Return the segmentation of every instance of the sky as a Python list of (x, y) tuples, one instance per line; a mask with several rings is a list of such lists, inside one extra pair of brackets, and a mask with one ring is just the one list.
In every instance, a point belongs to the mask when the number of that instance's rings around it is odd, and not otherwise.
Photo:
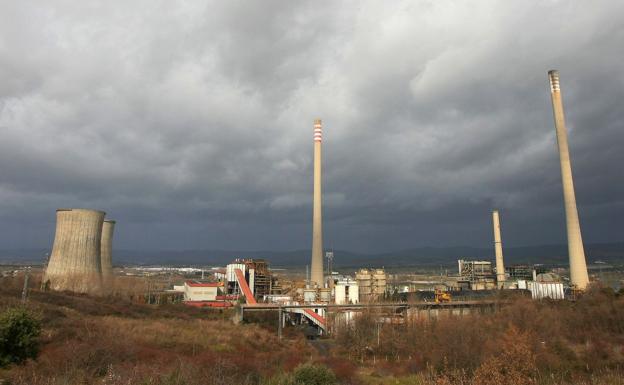
[(560, 70), (579, 213), (585, 243), (622, 242), (624, 225), (624, 1), (339, 1), (0, 1), (0, 249), (51, 247), (57, 207), (98, 208), (117, 221), (115, 247), (142, 250), (219, 249), (242, 250), (291, 250), (311, 247), (313, 120), (323, 118), (324, 246), (360, 252), (390, 251), (426, 246), (490, 246), (492, 242), (491, 209), (499, 208), (504, 246), (564, 243), (566, 239), (561, 182), (547, 71)]

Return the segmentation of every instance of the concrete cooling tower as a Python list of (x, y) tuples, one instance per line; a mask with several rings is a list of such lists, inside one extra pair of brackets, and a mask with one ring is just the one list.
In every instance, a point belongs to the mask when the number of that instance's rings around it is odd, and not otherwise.
[(574, 189), (572, 171), (564, 113), (560, 84), (559, 73), (555, 69), (548, 72), (550, 85), (552, 105), (555, 124), (557, 141), (559, 150), (566, 220), (570, 269), (570, 284), (577, 289), (584, 290), (587, 286), (589, 282), (578, 214)]
[(115, 224), (115, 220), (104, 220), (102, 228), (101, 245), (101, 267), (103, 284), (105, 288), (110, 288), (113, 280), (112, 259), (112, 244)]
[(58, 209), (56, 213), (57, 217), (57, 224), (54, 242), (44, 281), (52, 290), (67, 290), (82, 293), (98, 293), (101, 289), (101, 274), (100, 251), (103, 225), (105, 213), (101, 211), (85, 209)]

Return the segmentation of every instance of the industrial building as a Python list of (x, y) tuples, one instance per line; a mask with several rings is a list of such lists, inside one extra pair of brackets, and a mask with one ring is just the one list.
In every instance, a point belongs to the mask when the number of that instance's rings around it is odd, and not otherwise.
[(458, 262), (458, 271), (459, 275), (457, 282), (460, 289), (481, 290), (488, 290), (496, 288), (496, 277), (490, 261), (476, 260), (471, 261), (460, 259)]
[(240, 270), (244, 276), (252, 294), (257, 298), (261, 298), (268, 295), (281, 294), (281, 286), (279, 280), (270, 271), (268, 262), (263, 259), (237, 259), (226, 266), (225, 276), (226, 284), (225, 289), (228, 294), (240, 294), (240, 287), (236, 273), (236, 270)]
[(508, 276), (510, 281), (526, 280), (528, 281), (532, 280), (536, 280), (537, 275), (548, 272), (548, 269), (540, 266), (535, 266), (527, 264), (516, 264), (510, 266), (506, 268), (506, 272)]
[(546, 299), (563, 300), (565, 297), (564, 288), (562, 283), (552, 282), (541, 282), (518, 280), (518, 289), (525, 289), (530, 291), (532, 299)]
[(354, 304), (359, 302), (359, 287), (357, 281), (351, 278), (346, 277), (337, 281), (334, 286), (334, 304)]
[(223, 282), (213, 282), (205, 283), (190, 281), (186, 281), (183, 286), (184, 294), (184, 301), (215, 301), (220, 294), (222, 294), (221, 290), (223, 287)]

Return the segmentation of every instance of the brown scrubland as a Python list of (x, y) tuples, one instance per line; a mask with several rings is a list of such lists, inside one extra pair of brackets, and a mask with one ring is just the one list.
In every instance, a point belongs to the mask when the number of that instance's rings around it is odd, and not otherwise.
[[(238, 324), (232, 322), (233, 311), (197, 309), (178, 304), (148, 305), (131, 301), (120, 294), (97, 297), (31, 290), (26, 305), (42, 322), (41, 349), (37, 359), (0, 369), (0, 378), (7, 384), (55, 385), (66, 384), (139, 384), (170, 385), (251, 384), (265, 385), (324, 384), (472, 384), (596, 384), (624, 384), (624, 296), (605, 288), (593, 288), (575, 302), (532, 301), (525, 298), (512, 298), (494, 314), (476, 314), (424, 320), (409, 320), (399, 325), (377, 324), (374, 312), (364, 312), (349, 326), (337, 330), (335, 338), (308, 342), (301, 333), (287, 329), (284, 340), (277, 340), (274, 318), (267, 315), (266, 322)], [(21, 285), (18, 277), (0, 280), (0, 311), (20, 305)], [(315, 376), (315, 370), (328, 369), (332, 376)]]

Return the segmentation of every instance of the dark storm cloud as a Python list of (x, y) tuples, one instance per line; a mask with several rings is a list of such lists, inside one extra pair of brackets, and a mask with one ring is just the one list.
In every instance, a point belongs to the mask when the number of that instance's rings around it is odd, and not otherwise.
[(59, 2), (3, 4), (0, 9), (0, 177), (1, 241), (6, 247), (47, 246), (53, 235), (54, 209), (61, 207), (97, 207), (119, 220), (118, 245), (125, 248), (306, 248), (310, 243), (312, 120), (320, 116), (325, 121), (324, 170), (326, 240), (334, 247), (356, 250), (384, 250), (426, 245), (490, 244), (490, 209), (500, 208), (506, 244), (554, 243), (565, 240), (558, 161), (546, 71), (557, 67), (561, 73), (580, 213), (586, 241), (621, 241), (624, 185), (621, 181), (623, 128), (624, 62), (624, 5), (616, 1), (483, 2), (470, 4), (448, 1), (414, 2), (238, 2)]

